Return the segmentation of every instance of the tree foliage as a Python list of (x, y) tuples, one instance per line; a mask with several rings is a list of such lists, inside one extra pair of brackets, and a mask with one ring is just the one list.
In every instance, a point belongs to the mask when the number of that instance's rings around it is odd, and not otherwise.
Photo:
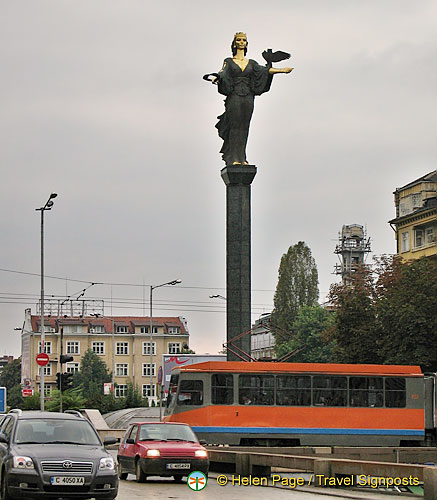
[(339, 362), (353, 362), (395, 364), (418, 364), (425, 370), (437, 371), (437, 261), (430, 258), (423, 258), (406, 263), (397, 258), (384, 257), (376, 260), (376, 268), (364, 267), (354, 273), (348, 283), (331, 287), (330, 298), (336, 306), (336, 319), (332, 337), (337, 343), (336, 355)]
[(375, 296), (375, 289), (372, 271), (369, 267), (363, 265), (357, 269), (346, 282), (332, 285), (329, 298), (334, 303), (336, 311), (334, 329), (330, 338), (336, 342), (335, 359), (340, 362), (347, 363), (371, 363), (375, 364), (381, 361), (378, 352), (379, 333), (376, 324), (376, 311), (374, 306)]
[(330, 330), (334, 324), (334, 313), (330, 312), (318, 305), (314, 306), (305, 306), (301, 307), (291, 328), (292, 336), (290, 340), (276, 345), (277, 356), (279, 357), (293, 351), (297, 352), (287, 361), (294, 362), (310, 362), (317, 363), (332, 362), (333, 356), (333, 350), (335, 346), (335, 341), (329, 339), (328, 335)]
[(6, 387), (7, 393), (7, 403), (10, 408), (22, 408), (23, 400), (21, 388), (21, 358), (18, 358), (5, 365), (0, 374), (0, 387)]
[(389, 260), (385, 259), (380, 262), (378, 268), (378, 279), (376, 285), (378, 296), (375, 306), (377, 321), (377, 325), (381, 339), (379, 347), (380, 354), (385, 363), (400, 364), (420, 364), (425, 371), (437, 371), (437, 261), (429, 258), (423, 258), (407, 264), (402, 263), (399, 259)]
[(318, 296), (318, 274), (316, 264), (309, 248), (304, 242), (300, 241), (295, 245), (290, 247), (287, 252), (282, 256), (279, 268), (279, 273), (278, 282), (274, 298), (274, 309), (272, 313), (271, 320), (272, 330), (275, 335), (280, 331), (291, 331), (292, 326), (297, 317), (300, 308), (304, 306), (313, 306), (317, 304)]

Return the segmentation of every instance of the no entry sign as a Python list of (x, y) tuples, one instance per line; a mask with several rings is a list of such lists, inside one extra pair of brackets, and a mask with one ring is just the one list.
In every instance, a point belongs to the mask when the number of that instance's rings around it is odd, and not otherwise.
[(48, 364), (49, 360), (49, 356), (45, 353), (41, 353), (36, 356), (36, 361), (39, 366), (45, 366)]

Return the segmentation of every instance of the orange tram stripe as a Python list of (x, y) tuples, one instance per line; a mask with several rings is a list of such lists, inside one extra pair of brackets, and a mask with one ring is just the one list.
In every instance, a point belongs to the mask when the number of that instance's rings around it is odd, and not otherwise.
[(355, 428), (368, 429), (401, 429), (424, 430), (424, 409), (397, 409), (375, 408), (291, 407), (227, 406), (209, 406), (173, 414), (165, 418), (166, 421), (183, 422), (193, 426), (259, 427), (334, 428), (351, 429)]

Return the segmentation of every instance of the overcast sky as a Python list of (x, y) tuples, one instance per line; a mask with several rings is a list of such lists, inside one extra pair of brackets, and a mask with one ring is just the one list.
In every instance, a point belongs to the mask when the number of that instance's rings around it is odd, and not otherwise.
[(246, 155), (259, 170), (252, 186), (252, 284), (253, 320), (271, 310), (280, 259), (289, 246), (303, 240), (309, 245), (318, 265), (321, 300), (337, 278), (331, 274), (338, 257), (332, 253), (342, 224), (365, 224), (375, 254), (395, 252), (394, 234), (387, 221), (394, 217), (393, 190), (437, 168), (437, 38), (435, 34), (437, 3), (431, 0), (284, 0), (239, 2), (194, 0), (158, 2), (142, 0), (61, 0), (21, 2), (2, 0), (0, 22), (0, 147), (1, 173), (0, 328), (2, 345), (0, 354), (20, 355), (19, 333), (14, 328), (22, 325), (26, 306), (34, 312), (40, 289), (40, 213), (36, 211), (53, 191), (59, 193), (52, 211), (45, 214), (46, 275), (46, 288), (47, 295), (74, 295), (89, 285), (71, 280), (106, 283), (89, 288), (84, 297), (105, 299), (105, 314), (140, 315), (148, 311), (148, 285), (181, 278), (182, 285), (154, 291), (154, 314), (187, 317), (192, 348), (198, 353), (219, 351), (226, 337), (225, 303), (209, 299), (209, 294), (225, 294), (225, 187), (219, 173), (223, 165), (219, 152), (221, 145), (214, 126), (223, 109), (223, 98), (212, 85), (202, 80), (203, 74), (220, 70), (235, 31), (246, 31), (249, 43), (248, 56), (262, 63), (261, 52), (267, 48), (292, 52), (293, 73), (275, 76), (270, 92), (257, 98)]

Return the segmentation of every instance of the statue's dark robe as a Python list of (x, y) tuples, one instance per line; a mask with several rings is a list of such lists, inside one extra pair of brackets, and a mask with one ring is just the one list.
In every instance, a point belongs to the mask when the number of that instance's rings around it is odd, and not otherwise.
[(261, 66), (255, 61), (250, 59), (244, 71), (230, 58), (226, 58), (222, 69), (218, 75), (218, 92), (227, 96), (225, 100), (225, 113), (218, 117), (219, 121), (216, 125), (219, 135), (223, 140), (223, 146), (220, 152), (227, 166), (235, 162), (242, 163), (246, 162), (246, 147), (250, 123), (254, 106), (254, 97), (270, 90), (272, 78), (267, 67)]

